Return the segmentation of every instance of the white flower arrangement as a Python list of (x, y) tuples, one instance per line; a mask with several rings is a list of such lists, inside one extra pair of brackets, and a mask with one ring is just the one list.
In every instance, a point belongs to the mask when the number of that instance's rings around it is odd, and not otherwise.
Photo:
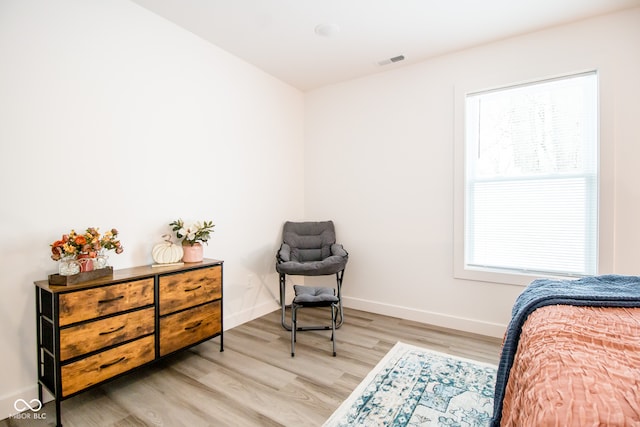
[(182, 219), (178, 219), (169, 224), (174, 232), (175, 232), (178, 239), (182, 239), (182, 244), (192, 245), (200, 242), (207, 243), (213, 230), (214, 225), (212, 221), (197, 221), (190, 225), (186, 225)]

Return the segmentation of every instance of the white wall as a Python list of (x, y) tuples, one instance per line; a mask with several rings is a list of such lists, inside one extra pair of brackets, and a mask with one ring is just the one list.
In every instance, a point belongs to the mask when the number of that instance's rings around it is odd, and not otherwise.
[(49, 244), (71, 229), (98, 226), (104, 231), (114, 226), (120, 230), (125, 253), (109, 258), (115, 269), (152, 263), (150, 252), (173, 219), (213, 220), (217, 227), (204, 256), (225, 260), (225, 329), (275, 309), (278, 279), (273, 266), (283, 220), (303, 217), (303, 94), (127, 0), (0, 0), (0, 258), (0, 419), (14, 412), (14, 399), (36, 397), (36, 350), (33, 282), (57, 271), (57, 266), (49, 257)]
[(350, 252), (344, 283), (345, 304), (352, 307), (500, 337), (509, 319), (513, 302), (523, 287), (455, 279), (453, 275), (454, 175), (459, 167), (454, 160), (454, 145), (461, 130), (457, 94), (463, 88), (476, 90), (592, 69), (599, 70), (601, 105), (601, 147), (600, 240), (601, 273), (639, 274), (640, 230), (637, 224), (640, 213), (639, 125), (640, 105), (640, 8), (547, 30), (482, 46), (429, 60), (419, 64), (319, 89), (305, 95), (306, 120), (305, 135), (305, 214), (311, 218), (334, 218), (339, 238)]

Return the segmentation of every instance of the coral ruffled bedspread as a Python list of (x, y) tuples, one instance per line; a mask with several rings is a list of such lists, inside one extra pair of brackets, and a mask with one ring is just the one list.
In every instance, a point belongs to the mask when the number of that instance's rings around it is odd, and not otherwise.
[(509, 374), (503, 401), (501, 426), (640, 426), (640, 308), (552, 305), (538, 308), (529, 315), (521, 330), (517, 350)]

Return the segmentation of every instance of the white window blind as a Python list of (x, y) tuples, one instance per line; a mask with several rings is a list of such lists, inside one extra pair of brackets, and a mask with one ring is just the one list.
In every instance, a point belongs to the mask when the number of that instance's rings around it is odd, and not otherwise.
[(465, 268), (494, 270), (512, 273), (535, 273), (576, 276), (595, 274), (597, 269), (598, 182), (597, 133), (597, 73), (591, 72), (551, 80), (466, 95), (465, 116)]

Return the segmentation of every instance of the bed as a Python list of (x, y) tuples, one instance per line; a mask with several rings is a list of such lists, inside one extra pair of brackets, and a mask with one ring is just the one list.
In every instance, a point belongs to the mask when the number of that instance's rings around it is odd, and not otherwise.
[(640, 426), (640, 276), (605, 275), (573, 280), (537, 280), (531, 283), (518, 298), (513, 308), (512, 319), (505, 335), (497, 376), (492, 426)]

